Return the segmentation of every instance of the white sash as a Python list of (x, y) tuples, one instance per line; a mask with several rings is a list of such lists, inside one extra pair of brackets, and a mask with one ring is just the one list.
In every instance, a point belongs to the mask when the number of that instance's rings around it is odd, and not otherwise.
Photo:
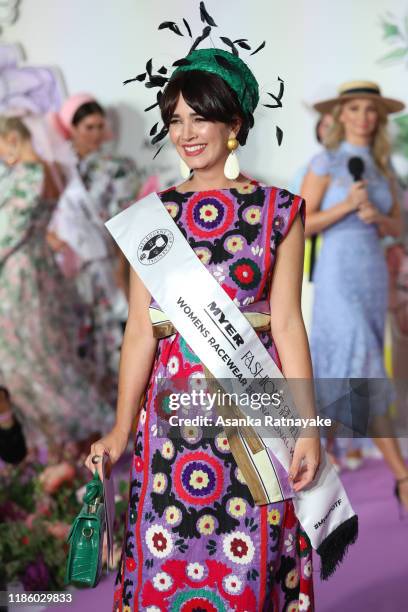
[[(252, 364), (259, 362), (262, 378), (273, 379), (284, 377), (244, 316), (212, 275), (200, 261), (168, 213), (157, 194), (150, 194), (107, 222), (106, 226), (151, 294), (201, 361), (224, 388), (225, 379), (233, 380), (235, 392), (246, 392), (247, 380), (256, 378), (250, 368), (248, 355), (253, 355)], [(322, 450), (321, 464), (314, 481), (307, 489), (293, 495), (293, 501), (298, 519), (310, 539), (312, 545), (316, 550), (332, 532), (355, 514), (338, 476)], [(294, 445), (294, 438), (264, 438), (264, 442), (288, 473)], [(209, 330), (209, 335), (204, 337), (197, 319)], [(208, 344), (211, 336), (219, 347), (218, 352)]]

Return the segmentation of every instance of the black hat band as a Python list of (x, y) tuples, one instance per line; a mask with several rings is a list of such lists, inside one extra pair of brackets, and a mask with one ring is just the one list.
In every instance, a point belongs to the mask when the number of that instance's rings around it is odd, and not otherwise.
[(380, 90), (377, 88), (366, 87), (362, 87), (360, 88), (353, 88), (345, 90), (346, 91), (341, 92), (340, 96), (363, 93), (368, 94), (373, 94), (380, 95)]

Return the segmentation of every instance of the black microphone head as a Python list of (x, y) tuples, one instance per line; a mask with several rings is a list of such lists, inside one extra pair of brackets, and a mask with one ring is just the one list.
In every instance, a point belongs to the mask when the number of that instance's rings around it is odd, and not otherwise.
[(360, 157), (356, 156), (350, 158), (348, 162), (348, 169), (353, 178), (354, 181), (361, 181), (365, 168), (364, 160)]

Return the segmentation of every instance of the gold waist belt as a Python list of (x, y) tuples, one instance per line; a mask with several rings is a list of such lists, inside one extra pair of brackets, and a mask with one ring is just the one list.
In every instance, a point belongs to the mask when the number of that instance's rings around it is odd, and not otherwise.
[[(164, 312), (155, 308), (149, 308), (149, 312), (153, 330), (153, 334), (155, 338), (160, 339), (170, 336), (178, 332), (177, 331), (171, 321), (169, 320)], [(248, 311), (243, 313), (252, 327), (258, 332), (269, 331), (270, 329), (270, 315), (265, 313)]]

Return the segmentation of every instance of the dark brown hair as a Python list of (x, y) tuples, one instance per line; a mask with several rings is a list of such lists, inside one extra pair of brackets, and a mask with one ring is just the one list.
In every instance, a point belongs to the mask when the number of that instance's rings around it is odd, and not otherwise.
[(84, 119), (89, 115), (98, 114), (104, 117), (105, 113), (104, 109), (100, 106), (98, 102), (92, 101), (83, 104), (77, 109), (72, 119), (72, 125), (76, 126)]
[(198, 114), (210, 121), (232, 124), (235, 117), (239, 117), (243, 122), (238, 134), (237, 139), (241, 145), (245, 144), (250, 129), (253, 125), (253, 118), (245, 117), (240, 107), (236, 94), (222, 78), (214, 74), (202, 71), (194, 70), (178, 73), (167, 85), (160, 100), (160, 107), (163, 123), (168, 128), (181, 94), (188, 105)]

